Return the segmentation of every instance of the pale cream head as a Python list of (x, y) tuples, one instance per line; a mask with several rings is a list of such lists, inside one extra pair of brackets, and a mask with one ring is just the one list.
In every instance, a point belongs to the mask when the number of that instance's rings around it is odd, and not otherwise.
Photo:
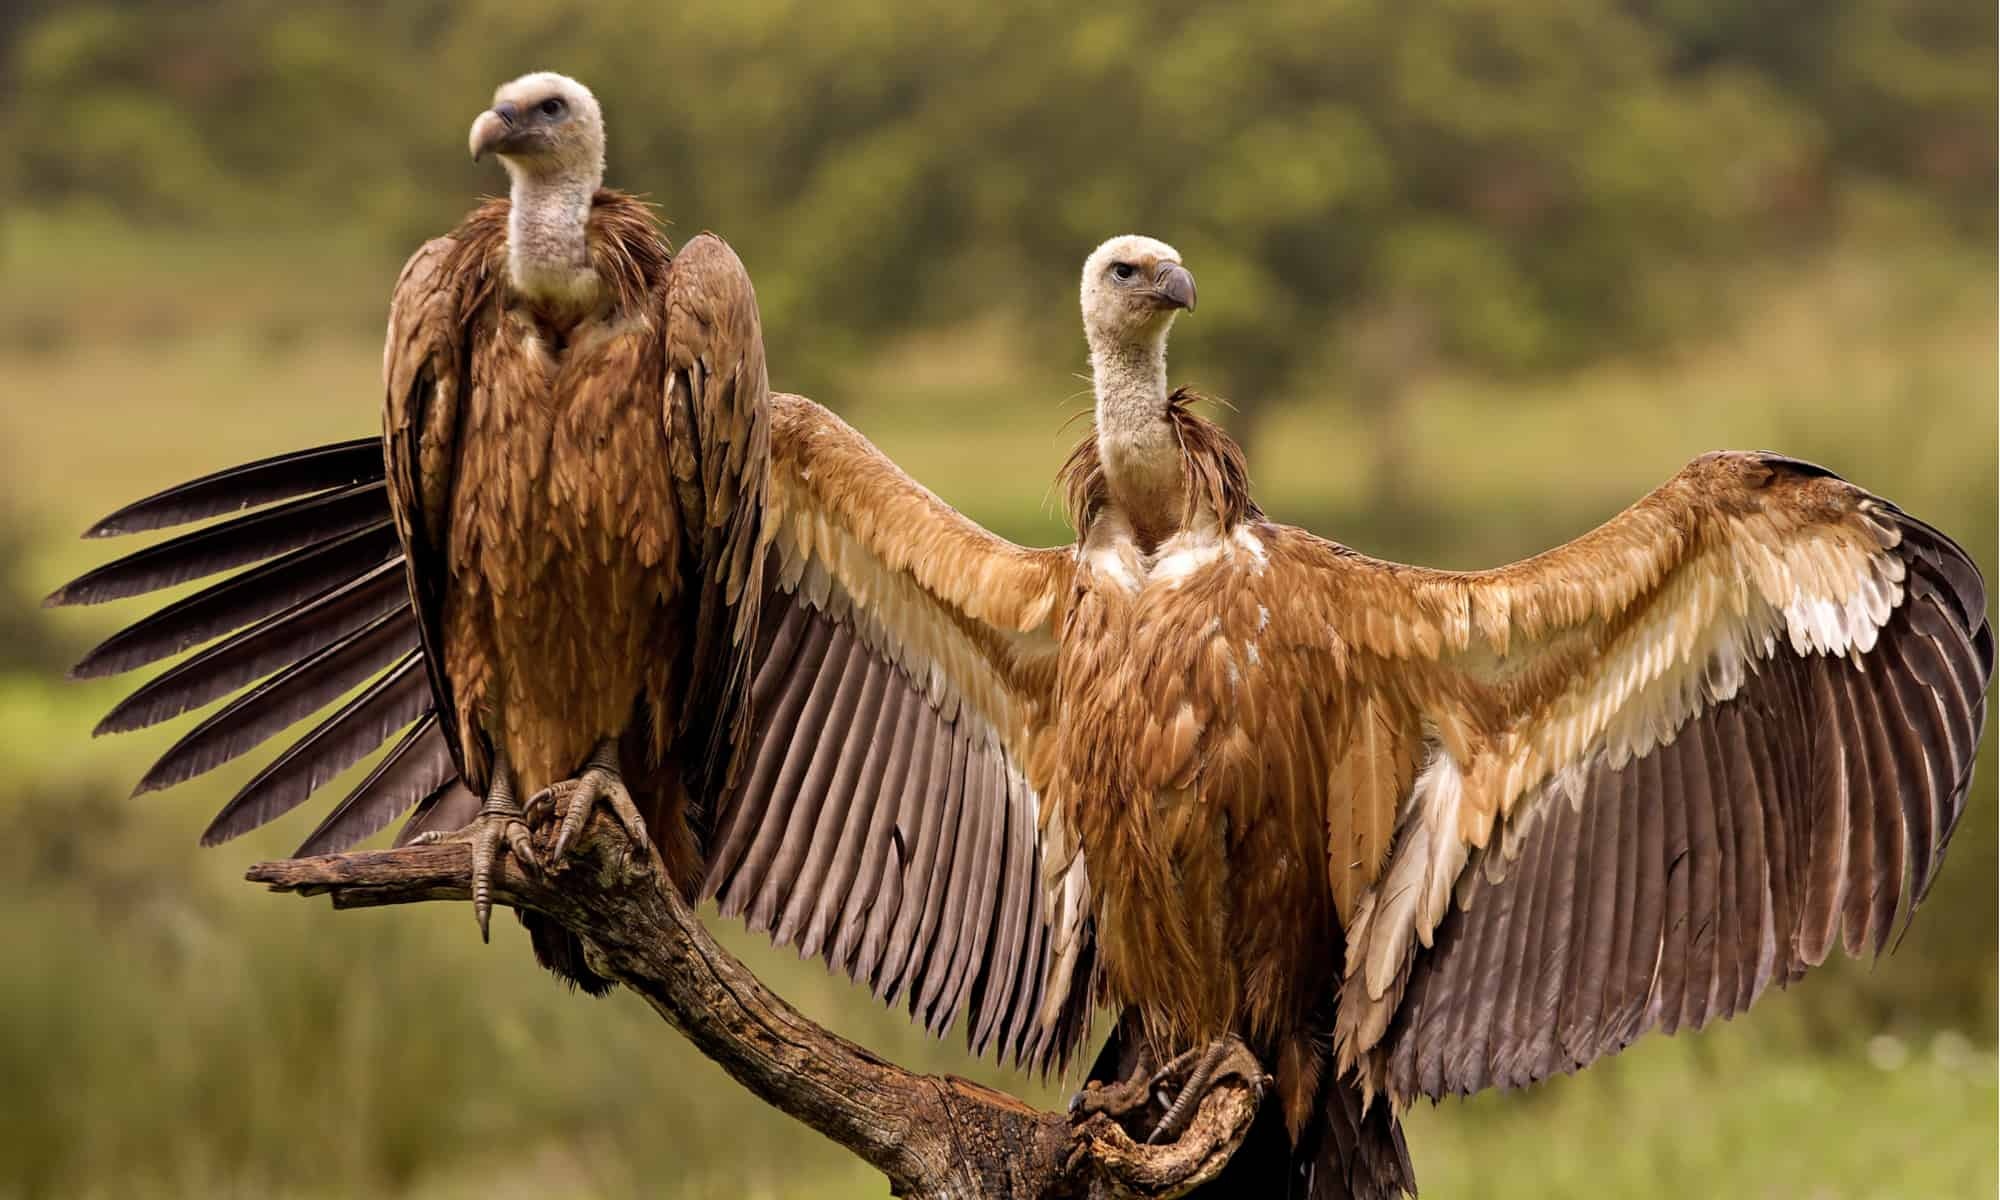
[(601, 108), (589, 89), (577, 81), (553, 72), (536, 72), (497, 87), (492, 107), (476, 117), (469, 135), (469, 150), (476, 161), (489, 152), (498, 156), (511, 175), (586, 184), (593, 190), (601, 183), (604, 171), (605, 140)]
[(1166, 243), (1140, 235), (1122, 235), (1102, 243), (1086, 260), (1081, 279), (1081, 305), (1087, 335), (1093, 346), (1150, 342), (1162, 337), (1179, 311), (1195, 309), (1196, 293), (1194, 278), (1182, 264), (1180, 254)]

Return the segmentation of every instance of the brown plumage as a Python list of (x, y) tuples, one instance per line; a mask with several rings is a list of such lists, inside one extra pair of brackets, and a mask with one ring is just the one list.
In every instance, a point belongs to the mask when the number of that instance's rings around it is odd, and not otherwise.
[[(515, 186), (411, 257), (394, 288), (384, 352), (385, 433), (371, 455), (358, 444), (242, 469), (143, 503), (99, 531), (153, 527), (334, 485), (337, 490), (215, 527), (125, 560), (134, 591), (279, 553), (285, 556), (146, 621), (84, 667), (121, 670), (254, 620), (263, 621), (149, 684), (121, 729), (161, 719), (275, 670), (275, 675), (192, 732), (146, 781), (161, 786), (218, 765), (387, 667), (391, 669), (254, 779), (216, 818), (207, 840), (226, 839), (275, 817), (399, 730), (406, 736), (302, 849), (348, 845), (421, 800), (404, 838), (450, 834), (473, 821), (480, 854), (522, 849), (519, 801), (578, 774), (615, 807), (625, 791), (676, 880), (691, 893), (701, 875), (698, 838), (684, 818), (687, 798), (720, 788), (743, 719), (763, 560), (757, 549), (769, 455), (765, 371), (754, 293), (740, 262), (722, 241), (705, 234), (674, 254), (648, 205), (601, 187), (603, 126), (590, 92), (563, 76), (532, 75), (502, 87), (473, 128), (473, 152), (500, 154)], [(602, 988), (569, 935), (526, 916), (545, 962), (588, 988)], [(110, 593), (87, 577), (55, 599), (87, 601)]]
[[(755, 552), (767, 455), (763, 353), (753, 292), (739, 261), (719, 239), (698, 237), (674, 257), (651, 210), (632, 197), (600, 190), (602, 129), (590, 93), (560, 76), (530, 76), (503, 87), (473, 130), (474, 151), (497, 150), (515, 182), (510, 200), (487, 202), (450, 235), (421, 248), (404, 270), (392, 301), (385, 364), (390, 492), (440, 719), (461, 778), (493, 810), (579, 775), (615, 805), (628, 773), (633, 803), (676, 880), (692, 888), (700, 855), (682, 813), (738, 721), (747, 675), (738, 660), (755, 626), (760, 561)], [(588, 986), (597, 986), (568, 935), (527, 917), (545, 962)], [(475, 835), (525, 853), (517, 813), (484, 816)]]
[[(51, 603), (94, 603), (248, 567), (116, 635), (79, 663), (78, 675), (126, 671), (217, 639), (141, 688), (103, 728), (141, 728), (248, 686), (150, 771), (141, 787), (166, 787), (234, 758), (362, 684), (361, 693), (284, 751), (222, 810), (204, 840), (221, 841), (282, 815), (377, 746), (394, 745), (300, 846), (301, 854), (343, 850), (415, 806), (397, 841), (458, 831), (477, 816), (503, 753), (516, 798), (579, 770), (605, 740), (676, 881), (875, 987), (940, 1032), (963, 1016), (973, 1044), (1047, 1068), (1075, 1050), (1089, 1017), (1090, 942), (1077, 895), (1053, 907), (1043, 897), (1037, 801), (1000, 742), (1026, 725), (1005, 697), (1048, 675), (1049, 662), (1012, 655), (986, 621), (1026, 631), (1047, 627), (1053, 608), (1017, 612), (930, 573), (899, 583), (918, 553), (993, 556), (992, 582), (1018, 567), (1039, 594), (1069, 571), (1067, 551), (1012, 552), (910, 482), (829, 413), (798, 397), (767, 398), (754, 298), (740, 262), (707, 234), (672, 254), (647, 206), (594, 185), (602, 146), (560, 132), (596, 126), (595, 105), (574, 81), (535, 75), (505, 87), (471, 130), (474, 151), (501, 153), (517, 186), (412, 257), (396, 288), (385, 355), (386, 435), (235, 467), (130, 504), (91, 529), (92, 537), (141, 532), (257, 509), (126, 556), (57, 591)], [(538, 954), (574, 982), (599, 989), (574, 940), (530, 918)], [(851, 527), (886, 557), (872, 568), (846, 533)]]
[[(1064, 471), (1078, 543), (1045, 551), (1008, 544), (953, 511), (832, 414), (799, 397), (771, 396), (758, 626), (746, 660), (751, 698), (727, 783), (709, 783), (695, 828), (704, 896), (846, 971), (939, 1029), (963, 1015), (973, 1044), (1049, 1065), (1081, 1042), (1093, 994), (1122, 1010), (1098, 1073), (1122, 1073), (1227, 1032), (1245, 1037), (1277, 1076), (1270, 1110), (1215, 1194), (1393, 1196), (1414, 1186), (1394, 1114), (1411, 1099), (1527, 1082), (1584, 1065), (1645, 1033), (1724, 1018), (1843, 946), (1878, 952), (1931, 886), (1966, 795), (1994, 657), (1983, 582), (1963, 551), (1938, 531), (1820, 468), (1769, 454), (1707, 455), (1605, 526), (1549, 553), (1492, 572), (1452, 573), (1384, 563), (1264, 518), (1251, 500), (1239, 450), (1165, 386), (1165, 330), (1194, 287), (1170, 246), (1132, 237), (1107, 243), (1085, 266), (1084, 303), (1097, 386), (1097, 428)], [(416, 648), (416, 621), (368, 581), (397, 551), (382, 541), (381, 463), (340, 445), (222, 473), (120, 511), (105, 529), (123, 533), (274, 501), (277, 506), (111, 564), (58, 595), (94, 601), (268, 557), (272, 561), (147, 620), (85, 661), (107, 671), (153, 660), (248, 619), (266, 622), (178, 667), (134, 712), (163, 713), (192, 691), (215, 696), (301, 654), (388, 679), (436, 657)], [(451, 792), (444, 711), (426, 717), (313, 839), (321, 847), (365, 835), (394, 803)], [(286, 698), (286, 669), (242, 703), (245, 721)], [(261, 573), (272, 598), (249, 599), (240, 581)]]

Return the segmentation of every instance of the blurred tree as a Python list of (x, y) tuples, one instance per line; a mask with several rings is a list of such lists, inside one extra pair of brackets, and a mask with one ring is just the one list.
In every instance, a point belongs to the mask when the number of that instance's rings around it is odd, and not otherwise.
[(401, 245), (442, 227), (495, 178), (462, 162), (459, 132), (495, 81), (553, 65), (592, 82), (611, 111), (614, 179), (655, 196), (684, 229), (721, 228), (754, 268), (783, 379), (808, 388), (885, 332), (1005, 311), (1032, 315), (1052, 352), (1083, 358), (1066, 295), (1074, 266), (1101, 236), (1137, 228), (1179, 244), (1204, 282), (1201, 316), (1185, 326), (1183, 363), (1198, 362), (1252, 430), (1264, 401), (1299, 393), (1345, 396), (1379, 437), (1377, 485), (1399, 498), (1401, 409), (1411, 376), (1443, 361), (1509, 371), (1553, 368), (1674, 337), (1713, 312), (1702, 268), (1823, 240), (1855, 193), (1988, 240), (1995, 168), (1994, 8), (1941, 1), (1455, 0), (1431, 5), (1293, 0), (1245, 12), (1186, 0), (967, 6), (931, 0), (861, 0), (835, 8), (796, 0), (557, 0), (533, 6), (376, 0), (304, 9), (270, 0), (146, 0), (41, 7), (5, 36), (6, 160), (17, 198), (35, 206), (86, 200), (150, 221), (219, 225), (355, 223)]

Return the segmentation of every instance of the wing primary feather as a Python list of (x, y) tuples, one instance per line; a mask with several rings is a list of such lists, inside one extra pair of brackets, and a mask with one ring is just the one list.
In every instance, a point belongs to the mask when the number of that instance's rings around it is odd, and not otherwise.
[(293, 853), (296, 858), (344, 851), (379, 831), (425, 797), (431, 795), (456, 779), (456, 770), (435, 714), (426, 714), (323, 821)]
[(306, 800), (315, 790), (429, 711), (430, 685), (417, 653), (413, 651), (348, 703), (271, 762), (247, 783), (215, 817), (202, 837), (203, 845), (216, 845), (273, 820)]
[(1868, 924), (1873, 902), (1871, 874), (1874, 866), (1876, 826), (1871, 803), (1875, 777), (1867, 732), (1868, 714), (1862, 709), (1850, 666), (1842, 660), (1822, 659), (1812, 663), (1816, 671), (1827, 678), (1834, 717), (1844, 755), (1848, 784), (1844, 793), (1847, 812), (1844, 878), (1840, 886), (1840, 926), (1842, 943), (1848, 955), (1858, 955), (1868, 940)]
[(845, 625), (832, 624), (826, 651), (797, 720), (787, 732), (784, 756), (768, 801), (737, 871), (751, 891), (739, 904), (753, 930), (768, 931), (777, 906), (773, 895), (774, 861), (785, 838), (792, 809), (800, 797), (803, 779), (812, 763), (847, 668), (854, 639)]
[(293, 551), (278, 559), (239, 574), (173, 604), (116, 633), (86, 654), (69, 672), (70, 678), (83, 679), (119, 674), (178, 653), (200, 643), (265, 618), (353, 578), (398, 552), (393, 526), (386, 519), (347, 534)]
[(1488, 1080), (1496, 1086), (1511, 1087), (1516, 1028), (1524, 994), (1542, 963), (1529, 952), (1537, 893), (1541, 885), (1540, 839), (1532, 839), (1515, 865), (1510, 886), (1489, 888), (1484, 899), (1487, 904), (1501, 903), (1506, 907), (1503, 959), (1491, 980), (1492, 1012), (1487, 1028), (1487, 1048), (1483, 1057)]
[[(807, 779), (810, 793), (819, 796), (809, 824), (799, 823), (806, 835), (791, 893), (775, 936), (783, 943), (796, 944), (802, 957), (817, 956), (825, 944), (826, 925), (819, 916), (825, 909), (830, 889), (837, 888), (841, 853), (850, 846), (849, 831), (859, 800), (860, 782), (866, 772), (883, 708), (881, 699), (891, 667), (857, 643), (859, 664), (850, 668), (860, 679), (853, 701), (837, 705), (837, 718), (823, 751), (834, 751), (825, 758), (830, 768), (822, 779), (817, 771)], [(837, 736), (838, 749), (829, 743)], [(844, 901), (844, 893), (831, 899)]]
[(1905, 865), (1904, 812), (1908, 788), (1904, 781), (1918, 765), (1896, 763), (1888, 735), (1889, 712), (1877, 697), (1881, 669), (1872, 662), (1865, 671), (1842, 666), (1857, 719), (1857, 732), (1869, 764), (1867, 795), (1872, 853), (1865, 865), (1865, 886), (1856, 889), (1868, 906), (1860, 928), (1862, 944), (1878, 956), (1885, 948), (1894, 925)]
[(354, 579), (298, 603), (250, 629), (193, 656), (142, 685), (104, 717), (93, 732), (98, 736), (144, 728), (170, 719), (295, 663), (389, 614), (410, 611), (400, 563), (389, 560)]
[(1736, 989), (1730, 1012), (1744, 1011), (1763, 987), (1774, 929), (1769, 880), (1770, 850), (1765, 834), (1765, 811), (1778, 803), (1763, 790), (1743, 738), (1742, 705), (1728, 704), (1714, 713), (1711, 750), (1727, 789), (1717, 799), (1726, 806), (1734, 825), (1736, 853), (1738, 928), (1735, 949)]
[(1706, 801), (1713, 811), (1718, 840), (1718, 900), (1715, 985), (1705, 1021), (1729, 1017), (1738, 1010), (1741, 1000), (1743, 948), (1746, 935), (1754, 936), (1754, 913), (1746, 914), (1745, 906), (1754, 903), (1753, 893), (1744, 879), (1745, 868), (1754, 866), (1750, 848), (1739, 834), (1732, 784), (1712, 713), (1690, 722), (1683, 733), (1694, 737), (1692, 748), (1699, 760), (1690, 768), (1699, 770)]
[[(1686, 986), (1690, 941), (1695, 923), (1690, 917), (1696, 867), (1686, 795), (1668, 788), (1659, 751), (1619, 769), (1607, 798), (1619, 815), (1600, 844), (1591, 868), (1609, 876), (1604, 885), (1610, 891), (1613, 935), (1603, 981), (1603, 1015), (1591, 1058), (1622, 1048), (1649, 1021), (1677, 1021)], [(1659, 807), (1665, 839), (1665, 909), (1658, 941), (1648, 946), (1633, 908), (1638, 881), (1627, 883), (1625, 851), (1638, 848), (1640, 815), (1649, 805)]]
[(140, 782), (134, 794), (160, 789), (201, 774), (244, 753), (290, 725), (321, 708), (409, 652), (415, 638), (415, 620), (405, 608), (384, 615), (303, 660), (242, 695), (196, 727), (166, 752)]
[(1014, 781), (1002, 762), (995, 763), (999, 777), (996, 800), (999, 835), (994, 882), (990, 894), (994, 899), (984, 954), (974, 959), (970, 989), (970, 1010), (975, 1016), (967, 1031), (974, 1053), (983, 1054), (992, 1037), (1004, 1003), (1011, 995), (1015, 962), (1019, 953), (1024, 894), (1018, 876), (1018, 846), (1024, 839), (1016, 809)]
[(980, 741), (968, 759), (968, 775), (972, 776), (977, 763), (977, 793), (973, 793), (974, 781), (968, 778), (968, 793), (978, 795), (977, 820), (971, 873), (955, 876), (955, 883), (965, 888), (958, 951), (953, 957), (952, 976), (946, 988), (939, 1033), (962, 1011), (969, 1011), (969, 996), (975, 973), (986, 957), (991, 930), (1005, 818), (1000, 786), (1001, 769), (992, 748)]
[(466, 787), (462, 779), (454, 777), (426, 796), (420, 803), (395, 838), (395, 846), (408, 845), (424, 832), (452, 832), (465, 827), (474, 819), (482, 803), (481, 797)]
[(1754, 987), (1759, 992), (1775, 978), (1789, 978), (1789, 944), (1796, 909), (1793, 902), (1800, 885), (1793, 852), (1799, 815), (1794, 809), (1794, 794), (1785, 791), (1772, 740), (1765, 732), (1766, 708), (1746, 701), (1731, 706), (1739, 773), (1752, 780), (1751, 791), (1762, 826), (1764, 929)]
[(845, 647), (837, 688), (812, 751), (811, 760), (798, 787), (761, 892), (751, 910), (752, 922), (763, 921), (759, 928), (773, 928), (775, 940), (794, 945), (801, 915), (800, 906), (811, 902), (813, 887), (804, 874), (814, 855), (816, 835), (831, 799), (844, 811), (843, 798), (837, 796), (842, 762), (853, 757), (849, 747), (866, 736), (856, 732), (858, 711), (878, 679), (877, 660), (858, 637), (850, 636)]
[(386, 475), (381, 438), (367, 437), (286, 453), (219, 471), (167, 489), (131, 503), (102, 518), (85, 532), (85, 538), (100, 538), (145, 532), (192, 522), (306, 494), (380, 480)]
[[(1512, 1074), (1523, 1084), (1545, 1076), (1554, 1070), (1556, 1022), (1552, 1018), (1559, 1010), (1572, 930), (1575, 859), (1571, 842), (1561, 836), (1570, 807), (1566, 797), (1551, 797), (1550, 802), (1560, 811), (1544, 814), (1540, 820), (1553, 823), (1541, 833), (1536, 885), (1537, 903), (1528, 925), (1534, 948), (1534, 964), (1526, 979), (1526, 1002), (1516, 1012), (1515, 1035), (1518, 1048)], [(1635, 915), (1644, 918), (1643, 881)]]
[(385, 484), (370, 481), (286, 503), (185, 534), (125, 556), (93, 570), (63, 586), (44, 600), (45, 607), (94, 604), (166, 588), (258, 561), (360, 529), (379, 521), (388, 511)]
[(1718, 869), (1720, 850), (1714, 807), (1709, 798), (1705, 765), (1698, 774), (1682, 768), (1685, 754), (1657, 753), (1646, 758), (1657, 766), (1659, 782), (1655, 795), (1671, 797), (1687, 815), (1690, 852), (1690, 926), (1682, 933), (1687, 945), (1687, 977), (1680, 1010), (1673, 1028), (1699, 1028), (1712, 1005), (1719, 934), (1718, 921), (1722, 903)]
[[(1616, 818), (1617, 793), (1622, 775), (1599, 764), (1591, 768), (1585, 782), (1586, 794), (1577, 820), (1576, 853), (1580, 860), (1576, 875), (1577, 902), (1581, 916), (1581, 930), (1576, 942), (1578, 968), (1574, 973), (1563, 1008), (1561, 1041), (1570, 1060), (1583, 1063), (1595, 1054), (1603, 1018), (1614, 919), (1615, 894), (1598, 852), (1600, 824)], [(1436, 1095), (1432, 1071), (1423, 1071), (1425, 1093)], [(1434, 1060), (1435, 1054), (1426, 1047), (1419, 1049), (1420, 1063)]]
[(1949, 750), (1937, 738), (1932, 720), (1938, 711), (1920, 698), (1904, 654), (1902, 630), (1887, 631), (1872, 653), (1871, 669), (1878, 671), (1881, 703), (1901, 748), (1899, 757), (1904, 771), (1916, 775), (1913, 784), (1921, 793), (1913, 802), (1906, 800), (1909, 894), (1902, 923), (1905, 931), (1938, 861), (1936, 837), (1940, 816), (1950, 801), (1951, 780), (1942, 778)]
[(989, 961), (995, 963), (994, 982), (988, 985), (994, 993), (992, 1016), (988, 1028), (988, 1035), (1001, 1033), (1015, 998), (1018, 978), (1024, 969), (1023, 956), (1032, 953), (1034, 906), (1031, 898), (1038, 890), (1039, 876), (1033, 851), (1036, 835), (1035, 817), (1025, 780), (1009, 770), (1004, 775), (1007, 823), (1001, 881), (1004, 899), (999, 911), (994, 954)]
[[(1487, 1050), (1493, 1007), (1492, 989), (1486, 988), (1475, 992), (1463, 989), (1456, 995), (1449, 1042), (1452, 1051), (1444, 1069), (1452, 1091), (1468, 1093), (1483, 1089), (1489, 1077)], [(1475, 979), (1492, 980), (1500, 968), (1507, 935), (1505, 897), (1482, 891), (1476, 904), (1493, 906), (1481, 920), (1464, 924), (1465, 948)]]
[(943, 821), (938, 831), (924, 911), (917, 927), (910, 968), (912, 1012), (929, 1028), (935, 1023), (930, 1019), (946, 981), (953, 954), (958, 923), (963, 897), (954, 897), (955, 882), (973, 851), (966, 808), (971, 805), (968, 754), (970, 748), (964, 728), (955, 727), (953, 745), (947, 768)]

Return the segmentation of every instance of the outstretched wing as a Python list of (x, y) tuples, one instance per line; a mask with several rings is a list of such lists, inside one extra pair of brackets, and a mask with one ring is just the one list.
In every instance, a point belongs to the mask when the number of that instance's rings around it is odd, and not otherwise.
[(721, 800), (704, 891), (730, 913), (866, 983), (890, 1003), (905, 996), (913, 1014), (937, 1033), (965, 1013), (970, 1043), (1045, 1066), (1067, 1057), (1086, 1030), (1090, 960), (1086, 881), (1079, 856), (1050, 850), (1041, 821), (1035, 761), (1054, 681), (1056, 633), (1071, 582), (1071, 552), (1023, 549), (987, 533), (918, 485), (836, 416), (800, 397), (772, 397), (772, 466), (766, 523), (763, 621), (756, 648), (753, 711), (737, 780)]
[(1500, 571), (1458, 575), (1379, 563), (1293, 532), (1274, 540), (1273, 561), (1342, 601), (1332, 623), (1358, 714), (1329, 739), (1332, 762), (1391, 764), (1355, 778), (1397, 782), (1329, 796), (1333, 830), (1395, 828), (1388, 854), (1355, 854), (1335, 836), (1334, 867), (1358, 874), (1335, 1041), (1342, 1062), (1397, 1100), (1521, 1084), (1580, 1067), (1655, 1028), (1695, 1027), (1744, 1009), (1768, 983), (1796, 978), (1842, 940), (1850, 953), (1878, 952), (1930, 887), (1968, 788), (1994, 657), (1982, 580), (1962, 549), (1932, 528), (1820, 468), (1769, 454), (1709, 454), (1607, 525), (1559, 549)]

